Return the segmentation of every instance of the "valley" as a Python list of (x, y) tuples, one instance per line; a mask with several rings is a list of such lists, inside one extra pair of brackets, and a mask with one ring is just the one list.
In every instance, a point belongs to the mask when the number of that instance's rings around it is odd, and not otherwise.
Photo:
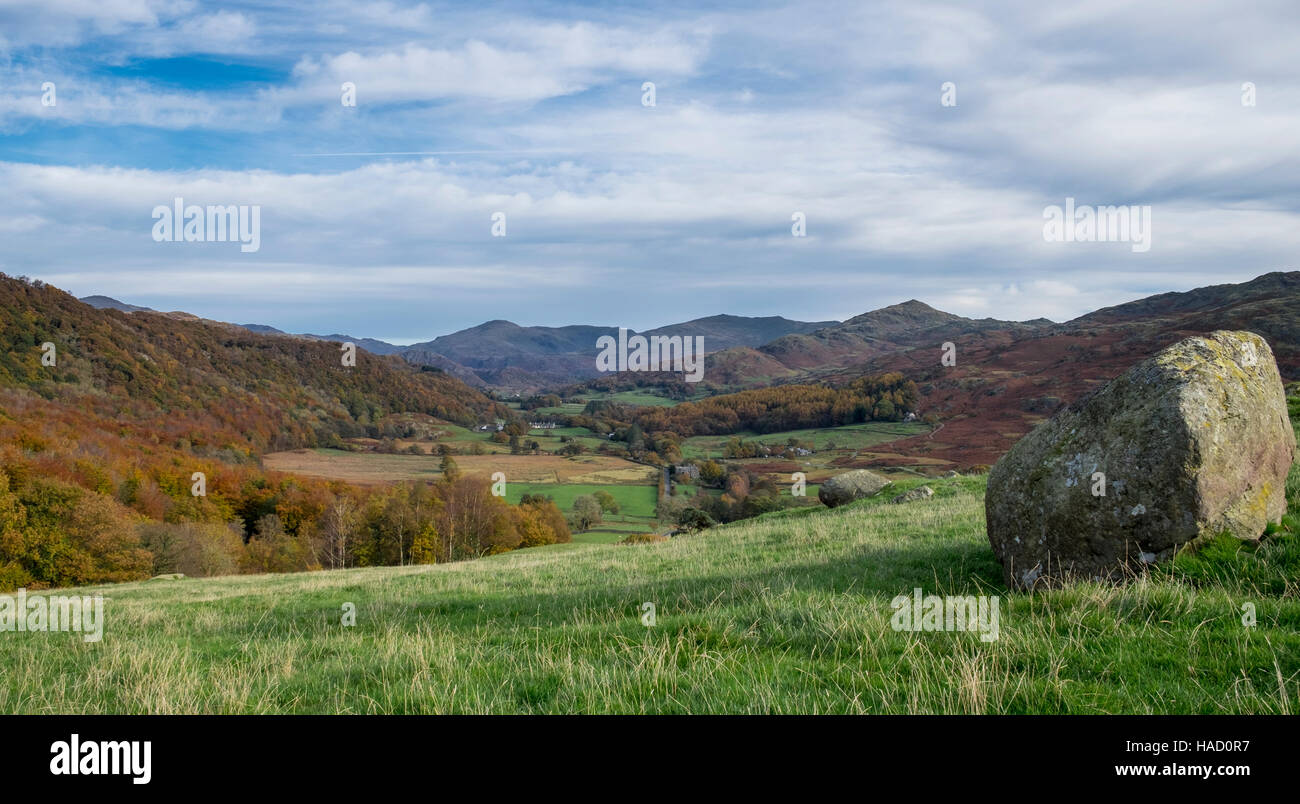
[[(0, 0), (0, 121), (0, 715), (23, 716), (2, 770), (14, 798), (117, 791), (372, 794), (443, 771), (559, 765), (533, 755), (587, 748), (593, 725), (615, 729), (597, 766), (612, 778), (695, 755), (725, 764), (717, 783), (734, 797), (772, 774), (731, 760), (769, 735), (794, 774), (880, 757), (896, 777), (929, 759), (924, 788), (1135, 791), (1134, 776), (1194, 778), (1227, 791), (1286, 779), (1300, 694), (1300, 174), (1299, 4), (1291, 2), (953, 3), (940, 0), (817, 3), (217, 2), (210, 0)], [(821, 715), (976, 715), (974, 747), (995, 760), (963, 774), (946, 770), (959, 759), (932, 718), (854, 718), (849, 741), (828, 733)], [(581, 716), (687, 714), (702, 720)]]
[[(531, 428), (523, 440), (538, 444), (537, 452), (512, 454), (508, 445), (492, 442), (491, 434), (431, 420), (424, 423), (425, 440), (396, 438), (384, 453), (375, 450), (381, 442), (371, 438), (347, 439), (350, 449), (318, 448), (273, 452), (261, 458), (267, 471), (369, 486), (406, 482), (432, 482), (442, 477), (441, 463), (443, 452), (452, 455), (460, 474), (490, 482), (498, 472), (504, 477), (505, 499), (514, 505), (524, 493), (552, 497), (561, 510), (570, 510), (576, 497), (604, 489), (620, 501), (621, 510), (587, 531), (573, 533), (576, 541), (595, 534), (657, 532), (673, 525), (655, 515), (662, 476), (658, 468), (620, 456), (600, 453), (611, 441), (584, 427)], [(804, 473), (808, 498), (815, 501), (818, 482), (842, 470), (871, 467), (922, 474), (950, 468), (950, 463), (934, 458), (914, 459), (888, 450), (890, 443), (931, 431), (925, 424), (884, 422), (759, 434), (742, 430), (733, 436), (696, 436), (683, 440), (680, 453), (684, 461), (728, 461), (789, 491), (794, 473)], [(628, 392), (607, 397), (624, 404), (671, 407), (676, 401), (644, 392)], [(734, 438), (771, 448), (771, 456), (736, 459), (728, 455), (727, 444)], [(674, 474), (670, 493), (688, 497), (702, 489), (691, 477)], [(584, 405), (574, 403), (534, 411), (534, 418), (550, 409), (557, 414), (579, 414)], [(785, 458), (780, 454), (792, 440), (804, 445), (808, 454)], [(588, 452), (577, 455), (559, 455), (565, 443), (581, 444)]]
[[(618, 329), (592, 326), (522, 327), (500, 320), (405, 348), (360, 337), (356, 370), (338, 364), (336, 336), (294, 336), (265, 325), (239, 326), (92, 296), (85, 305), (47, 286), (6, 279), (4, 333), (12, 347), (0, 361), (5, 472), (28, 517), (40, 522), (52, 479), (69, 499), (98, 499), (120, 544), (133, 544), (137, 515), (187, 534), (186, 521), (228, 526), (239, 539), (214, 566), (294, 569), (413, 560), (410, 528), (454, 527), (469, 543), (443, 543), (423, 560), (472, 557), (528, 543), (520, 524), (494, 525), (526, 499), (550, 506), (547, 540), (674, 534), (684, 523), (725, 522), (778, 510), (817, 506), (819, 484), (840, 473), (867, 468), (896, 480), (982, 472), (1024, 433), (1152, 351), (1188, 333), (1218, 327), (1252, 327), (1272, 338), (1284, 380), (1298, 376), (1300, 272), (1267, 274), (1247, 283), (1166, 294), (1102, 310), (1066, 323), (963, 318), (914, 300), (869, 311), (842, 322), (718, 316), (642, 332), (706, 338), (705, 374), (699, 384), (671, 372), (621, 372), (593, 377), (598, 341)], [(113, 552), (113, 566), (59, 565), (39, 560), (42, 538), (71, 546), (83, 539), (55, 516), (45, 536), (32, 539), (0, 573), (12, 584), (63, 583), (175, 570), (146, 549)], [(490, 495), (500, 507), (473, 508), (481, 522), (435, 526), (416, 494), (385, 515), (380, 502), (415, 486), (447, 493), (458, 482), (469, 495)], [(292, 560), (251, 560), (264, 529), (290, 539)], [(40, 344), (54, 343), (61, 360), (47, 371), (39, 365)], [(208, 480), (205, 497), (186, 494), (196, 470)], [(332, 532), (345, 544), (325, 563), (324, 543)], [(399, 512), (410, 503), (415, 526)], [(799, 477), (806, 496), (791, 495)]]
[[(101, 651), (51, 633), (0, 642), (8, 682), (0, 691), (0, 711), (47, 712), (663, 713), (1292, 712), (1300, 615), (1290, 593), (1299, 563), (1293, 514), (1258, 545), (1227, 543), (1156, 566), (1141, 584), (1084, 583), (1027, 593), (1006, 588), (984, 526), (985, 470), (1018, 436), (1187, 327), (1249, 324), (1269, 332), (1285, 379), (1297, 373), (1287, 298), (1299, 274), (1100, 312), (1070, 324), (974, 322), (909, 303), (851, 319), (852, 332), (817, 330), (711, 354), (729, 384), (714, 375), (695, 389), (670, 376), (572, 377), (534, 393), (472, 386), (435, 367), (360, 351), (355, 374), (336, 365), (335, 342), (258, 332), (180, 314), (88, 307), (49, 287), (7, 279), (2, 332), (11, 348), (0, 364), (0, 585), (37, 591), (71, 587), (106, 594), (112, 613)], [(941, 594), (998, 596), (1004, 605), (999, 638), (890, 629), (890, 599), (915, 588)], [(867, 468), (889, 481), (888, 492), (827, 509), (817, 492), (832, 477)], [(50, 372), (38, 364), (42, 342), (54, 342), (61, 360)], [(1293, 511), (1300, 502), (1300, 470), (1293, 467), (1285, 489)], [(1256, 606), (1258, 626), (1239, 627), (1240, 600)], [(726, 372), (757, 364), (781, 381)], [(193, 497), (188, 478), (204, 472), (208, 493)], [(1292, 420), (1300, 416), (1300, 385), (1288, 386)], [(956, 365), (939, 363), (945, 342), (955, 345)], [(657, 612), (653, 628), (640, 619), (647, 603)], [(790, 493), (800, 475), (806, 496)]]

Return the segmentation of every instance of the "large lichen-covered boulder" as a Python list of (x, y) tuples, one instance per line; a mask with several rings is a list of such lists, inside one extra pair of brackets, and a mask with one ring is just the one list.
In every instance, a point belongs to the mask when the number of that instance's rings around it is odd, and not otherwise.
[(1262, 338), (1250, 332), (1216, 331), (1205, 337), (1190, 337), (1160, 352), (1036, 428), (1015, 445), (990, 471), (986, 495), (986, 530), (1009, 587), (1027, 588), (1075, 577), (1112, 579), (1126, 577), (1144, 565), (1168, 559), (1181, 547), (1194, 547), (1224, 532), (1244, 540), (1257, 540), (1268, 524), (1286, 513), (1285, 480), (1297, 449), (1279, 373), (1270, 348)]
[(818, 498), (825, 505), (832, 508), (855, 500), (876, 495), (883, 489), (892, 484), (890, 480), (867, 470), (854, 470), (833, 477), (821, 484), (818, 491)]

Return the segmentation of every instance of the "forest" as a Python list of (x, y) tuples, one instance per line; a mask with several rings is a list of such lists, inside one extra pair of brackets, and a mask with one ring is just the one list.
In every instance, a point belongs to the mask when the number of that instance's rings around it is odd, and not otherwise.
[(551, 416), (571, 426), (584, 427), (596, 433), (611, 433), (611, 450), (616, 441), (634, 459), (651, 463), (674, 462), (681, 460), (681, 441), (692, 436), (755, 433), (761, 434), (878, 421), (902, 421), (920, 402), (917, 386), (898, 372), (877, 375), (862, 377), (843, 385), (790, 384), (714, 396), (669, 407), (629, 405), (610, 400), (591, 400), (580, 414)]
[(798, 384), (782, 385), (722, 395), (668, 407), (642, 407), (634, 409), (633, 421), (647, 432), (673, 432), (682, 436), (719, 435), (749, 431), (761, 434), (819, 427), (829, 427), (873, 421), (900, 421), (917, 406), (919, 395), (916, 385), (898, 372), (863, 377), (841, 386)]

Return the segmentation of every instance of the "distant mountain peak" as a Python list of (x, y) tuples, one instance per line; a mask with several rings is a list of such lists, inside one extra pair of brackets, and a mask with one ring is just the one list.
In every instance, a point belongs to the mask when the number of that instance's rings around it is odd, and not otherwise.
[(1280, 284), (1295, 285), (1300, 284), (1300, 270), (1292, 270), (1290, 271), (1274, 271), (1263, 274), (1258, 277), (1243, 284), (1247, 285), (1268, 284)]
[(112, 309), (124, 312), (156, 312), (151, 308), (129, 304), (107, 296), (101, 295), (92, 295), (81, 298), (77, 300), (97, 309)]
[(916, 299), (910, 300), (880, 308), (856, 316), (843, 323), (852, 326), (867, 324), (874, 324), (884, 321), (906, 321), (910, 327), (918, 323), (931, 322), (937, 324), (965, 319), (960, 316), (942, 311)]
[(241, 327), (250, 331), (261, 334), (270, 334), (283, 335), (288, 333), (271, 326), (259, 324), (240, 324)]

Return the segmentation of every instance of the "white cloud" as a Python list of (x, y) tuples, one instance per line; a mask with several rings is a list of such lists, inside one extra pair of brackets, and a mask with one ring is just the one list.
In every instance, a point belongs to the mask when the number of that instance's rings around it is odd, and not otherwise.
[(200, 42), (204, 48), (222, 52), (235, 52), (242, 51), (256, 33), (256, 26), (250, 18), (241, 13), (228, 11), (220, 11), (213, 14), (186, 19), (178, 27), (179, 35), (186, 40)]
[[(70, 58), (17, 60), (0, 95), (0, 133), (16, 136), (60, 126), (84, 144), (104, 133), (77, 125), (148, 127), (166, 147), (156, 161), (145, 149), (101, 150), (52, 167), (0, 162), (0, 231), (6, 232), (5, 270), (76, 282), (80, 292), (128, 292), (136, 285), (175, 300), (236, 297), (245, 287), (340, 314), (350, 299), (424, 299), (442, 314), (519, 317), (519, 310), (582, 321), (590, 308), (632, 315), (655, 304), (676, 307), (847, 317), (876, 305), (916, 297), (967, 315), (1059, 319), (1194, 280), (1222, 281), (1295, 266), (1300, 152), (1300, 68), (1290, 53), (1300, 25), (1284, 4), (1099, 3), (1042, 10), (1027, 0), (988, 10), (943, 3), (831, 4), (819, 15), (797, 6), (659, 13), (554, 6), (511, 18), (477, 7), (394, 3), (274, 3), (256, 8), (125, 0), (96, 4), (59, 1), (6, 31), (10, 43), (95, 41), (94, 50), (58, 52)], [(251, 55), (291, 72), (286, 80), (244, 92), (178, 89), (96, 71), (100, 61), (213, 52)], [(149, 209), (178, 195), (194, 203), (255, 203), (263, 205), (262, 252), (242, 258), (220, 243), (171, 247), (149, 240)], [(1151, 252), (1134, 255), (1124, 243), (1044, 243), (1041, 210), (1071, 195), (1080, 204), (1150, 204), (1155, 228)], [(439, 159), (285, 159), (296, 153), (446, 151)], [(60, 106), (41, 108), (37, 88), (46, 79), (58, 82)], [(489, 215), (507, 212), (509, 237), (491, 239)], [(940, 82), (957, 82), (959, 106), (940, 107)], [(359, 108), (341, 109), (339, 84), (356, 83)], [(789, 236), (793, 211), (807, 214), (808, 238)], [(657, 107), (639, 104), (643, 80), (657, 82)], [(1258, 106), (1241, 106), (1240, 83), (1258, 85)]]
[(54, 47), (77, 45), (90, 39), (155, 28), (167, 19), (186, 13), (197, 5), (190, 0), (6, 0), (0, 7), (0, 50), (31, 45)]
[(431, 48), (410, 42), (399, 49), (362, 53), (351, 51), (332, 56), (303, 58), (293, 70), (297, 86), (271, 94), (274, 99), (287, 104), (337, 95), (343, 81), (357, 85), (359, 102), (377, 103), (448, 98), (469, 98), (505, 101), (537, 100), (571, 94), (616, 79), (619, 75), (674, 76), (690, 73), (703, 55), (703, 43), (671, 31), (632, 31), (580, 23), (572, 25), (515, 25), (507, 30), (510, 45), (495, 44), (474, 38), (455, 48)]

